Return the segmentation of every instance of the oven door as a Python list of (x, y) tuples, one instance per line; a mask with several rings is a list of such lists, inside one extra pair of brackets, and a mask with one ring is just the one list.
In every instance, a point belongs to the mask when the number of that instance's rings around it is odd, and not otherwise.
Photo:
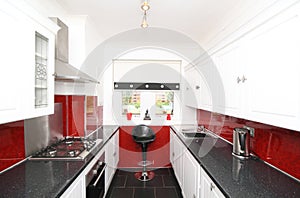
[(86, 176), (86, 185), (87, 183), (86, 190), (86, 197), (89, 198), (101, 198), (104, 196), (105, 188), (105, 170), (107, 165), (101, 160), (98, 160), (91, 170), (90, 170)]

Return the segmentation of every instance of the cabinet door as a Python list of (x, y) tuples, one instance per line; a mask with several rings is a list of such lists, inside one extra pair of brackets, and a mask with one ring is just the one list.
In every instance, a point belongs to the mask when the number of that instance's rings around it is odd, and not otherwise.
[(33, 31), (32, 31), (34, 56), (33, 55), (32, 63), (35, 68), (30, 76), (34, 79), (33, 84), (30, 88), (30, 93), (34, 92), (32, 93), (30, 101), (29, 117), (33, 116), (33, 117), (46, 115), (54, 113), (54, 75), (55, 38), (55, 34), (40, 24), (36, 23), (35, 22)]
[(114, 135), (107, 143), (105, 147), (105, 161), (107, 165), (105, 172), (105, 193), (106, 193), (112, 180), (117, 167), (117, 164), (119, 160), (118, 147), (118, 145), (116, 145), (119, 141), (119, 137), (118, 132), (114, 134)]
[(300, 51), (300, 32), (299, 5), (277, 16), (247, 36), (247, 53), (248, 57), (245, 61), (247, 64), (247, 78), (248, 94), (246, 97), (248, 103), (247, 108), (248, 118), (253, 120), (277, 126), (298, 130), (300, 129), (300, 124), (299, 120), (300, 116), (300, 68), (299, 70), (300, 61), (299, 57)]
[(189, 152), (185, 152), (183, 156), (183, 193), (186, 198), (197, 198), (201, 195), (199, 193), (200, 187), (200, 166), (198, 163)]
[(118, 168), (119, 156), (119, 130), (114, 136), (114, 146), (113, 144), (114, 148), (114, 155), (113, 153), (114, 161), (114, 168), (116, 169)]
[(183, 181), (183, 151), (185, 147), (181, 141), (180, 141), (176, 135), (175, 134), (174, 143), (174, 150), (175, 154), (174, 158), (175, 170), (177, 174), (177, 179), (180, 186), (182, 187)]
[(202, 168), (201, 170), (201, 198), (223, 198), (225, 197), (222, 193), (218, 188), (207, 174)]
[(242, 56), (244, 49), (241, 41), (240, 41), (227, 47), (215, 55), (215, 63), (219, 72), (222, 82), (222, 87), (221, 87), (224, 91), (224, 97), (221, 97), (217, 107), (219, 112), (225, 112), (225, 114), (237, 117), (241, 117), (243, 115), (241, 111), (243, 105), (242, 101), (243, 101), (244, 88), (242, 80), (243, 72), (245, 64), (243, 61), (243, 56)]
[(26, 104), (26, 99), (23, 94), (24, 94), (23, 89), (25, 82), (26, 73), (24, 73), (28, 68), (27, 59), (28, 61), (26, 49), (27, 41), (25, 40), (28, 35), (27, 27), (21, 21), (22, 16), (14, 7), (3, 1), (0, 1), (0, 23), (2, 27), (0, 35), (0, 51), (1, 55), (0, 64), (1, 64), (0, 71), (0, 88), (1, 92), (0, 105), (0, 123), (3, 123), (23, 119), (24, 117), (23, 109)]
[(83, 174), (81, 174), (71, 185), (63, 194), (61, 197), (62, 198), (82, 198), (86, 197), (85, 182), (85, 178)]
[[(185, 72), (185, 77), (187, 84), (184, 91), (185, 104), (190, 107), (199, 108), (207, 110), (211, 110), (212, 106), (212, 98), (211, 91), (209, 87), (208, 81), (210, 78), (210, 74), (211, 74), (207, 66), (203, 65), (199, 68), (191, 68)], [(205, 64), (207, 63), (202, 63)]]
[(195, 68), (188, 69), (190, 70), (185, 71), (185, 80), (184, 97), (184, 101), (185, 105), (189, 106), (190, 107), (198, 108), (198, 102), (197, 95), (199, 95), (198, 91), (196, 88), (196, 86), (200, 86), (198, 82), (196, 82), (197, 76), (196, 77), (196, 72)]

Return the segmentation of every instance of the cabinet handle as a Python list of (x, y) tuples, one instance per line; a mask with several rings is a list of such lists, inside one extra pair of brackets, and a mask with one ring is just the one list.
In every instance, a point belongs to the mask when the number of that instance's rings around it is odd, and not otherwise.
[(200, 88), (199, 84), (198, 86), (197, 84), (195, 87), (196, 90), (199, 90)]
[(173, 158), (175, 155), (174, 151), (172, 154)]
[(237, 82), (238, 84), (242, 81), (241, 80), (238, 76), (237, 78)]
[(211, 192), (215, 187), (211, 182), (210, 189)]
[(193, 198), (196, 198), (196, 196), (197, 195), (193, 194)]
[(116, 152), (114, 152), (113, 154), (114, 158), (116, 156)]
[(243, 75), (243, 76), (241, 80), (243, 83), (248, 79)]

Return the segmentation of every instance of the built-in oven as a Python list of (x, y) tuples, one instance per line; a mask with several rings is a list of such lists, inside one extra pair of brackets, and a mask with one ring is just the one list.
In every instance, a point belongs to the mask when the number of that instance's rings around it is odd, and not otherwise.
[(94, 164), (90, 170), (86, 175), (86, 197), (89, 198), (101, 198), (104, 196), (105, 190), (105, 170), (107, 165), (106, 165), (104, 157), (105, 156), (104, 153), (103, 153)]

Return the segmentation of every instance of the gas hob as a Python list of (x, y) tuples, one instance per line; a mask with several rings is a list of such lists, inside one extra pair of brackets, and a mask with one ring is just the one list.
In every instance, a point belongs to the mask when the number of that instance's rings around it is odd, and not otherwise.
[(93, 149), (97, 147), (102, 141), (101, 139), (92, 140), (83, 138), (72, 137), (68, 137), (64, 139), (41, 150), (37, 152), (28, 159), (33, 160), (84, 160)]

